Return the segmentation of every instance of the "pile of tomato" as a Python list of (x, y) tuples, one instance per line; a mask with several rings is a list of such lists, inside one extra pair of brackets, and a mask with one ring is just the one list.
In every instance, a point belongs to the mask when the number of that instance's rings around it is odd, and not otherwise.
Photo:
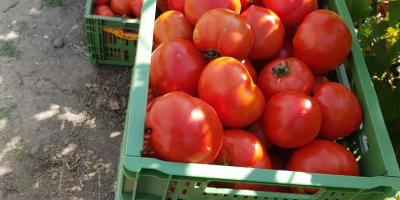
[[(362, 121), (362, 111), (356, 96), (346, 87), (338, 83), (329, 81), (326, 76), (344, 62), (352, 46), (352, 38), (348, 27), (340, 16), (329, 10), (318, 9), (317, 0), (254, 0), (250, 5), (250, 0), (158, 0), (157, 5), (163, 12), (156, 19), (154, 27), (154, 41), (150, 69), (149, 88), (145, 126), (145, 138), (142, 156), (175, 162), (195, 163), (296, 171), (357, 176), (359, 175), (359, 166), (351, 152), (336, 141), (356, 131)], [(302, 193), (315, 193), (319, 189), (278, 187), (253, 184), (227, 183), (215, 183), (214, 187)], [(110, 10), (120, 16), (141, 15), (136, 10), (143, 5), (143, 0), (110, 0)]]

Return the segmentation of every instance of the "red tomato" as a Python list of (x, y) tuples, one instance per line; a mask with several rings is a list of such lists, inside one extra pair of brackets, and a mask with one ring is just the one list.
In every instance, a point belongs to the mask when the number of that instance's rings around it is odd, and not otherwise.
[[(228, 9), (239, 14), (241, 9), (240, 3), (241, 4), (240, 0), (217, 0), (219, 1), (211, 0), (186, 0), (184, 6), (184, 11), (190, 23), (194, 25), (196, 25), (198, 21), (206, 12), (216, 8), (223, 8)], [(218, 21), (217, 18), (216, 19), (215, 17), (214, 22)], [(212, 26), (212, 23), (208, 24)]]
[(267, 136), (265, 132), (263, 131), (262, 118), (259, 118), (258, 120), (251, 125), (249, 131), (256, 135), (260, 140), (263, 144), (266, 150), (268, 151), (273, 145), (273, 144)]
[[(271, 163), (271, 169), (278, 170), (286, 170), (286, 165), (288, 161), (289, 158), (287, 158), (276, 152), (270, 151), (266, 152), (268, 153)], [(282, 192), (289, 193), (291, 192), (289, 188), (289, 187), (280, 186), (272, 185), (263, 185), (260, 189), (260, 191), (278, 192)]]
[(160, 155), (156, 153), (153, 146), (151, 142), (151, 133), (152, 133), (151, 129), (146, 129), (144, 134), (143, 149), (141, 156), (144, 157), (154, 158), (162, 160), (160, 159), (162, 159)]
[(169, 9), (168, 5), (167, 0), (157, 0), (157, 7), (163, 12), (165, 12), (169, 10)]
[(318, 136), (325, 139), (332, 140), (338, 139), (346, 136), (357, 130), (362, 120), (362, 110), (357, 98), (348, 88), (338, 83), (334, 82), (326, 82), (319, 86), (316, 90), (314, 94), (313, 98), (317, 101), (322, 113), (322, 126), (320, 132)]
[(314, 93), (317, 88), (322, 84), (326, 82), (329, 82), (329, 79), (322, 75), (314, 75), (314, 86), (312, 94), (313, 93)]
[(251, 0), (240, 0), (241, 6), (241, 12), (245, 11), (249, 5)]
[(292, 39), (285, 37), (283, 41), (283, 43), (280, 49), (277, 54), (276, 54), (268, 60), (271, 62), (275, 60), (280, 58), (284, 58), (293, 57), (293, 48)]
[(216, 157), (222, 146), (224, 134), (222, 125), (214, 109), (202, 100), (191, 96), (184, 92), (176, 91), (165, 95), (155, 102), (149, 113), (149, 118), (152, 130), (151, 137), (151, 141), (157, 153), (165, 160), (177, 162), (198, 163), (211, 164)]
[(259, 87), (267, 101), (274, 95), (284, 91), (296, 91), (304, 93), (308, 95), (312, 92), (314, 81), (313, 75), (310, 70), (304, 62), (299, 59), (292, 57), (288, 58), (278, 59), (270, 63), (264, 67), (260, 74), (257, 82), (257, 86)]
[(198, 92), (200, 97), (215, 109), (223, 125), (227, 127), (238, 128), (249, 125), (256, 121), (262, 114), (265, 104), (265, 100), (260, 90), (253, 82), (249, 74), (243, 64), (231, 57), (220, 57), (210, 62), (204, 69), (199, 79)]
[(245, 66), (251, 77), (253, 81), (253, 83), (257, 83), (258, 77), (258, 75), (255, 69), (252, 65), (249, 59), (246, 58), (240, 62)]
[(94, 0), (94, 4), (99, 5), (107, 5), (108, 4), (108, 0)]
[(167, 11), (163, 13), (156, 19), (154, 27), (154, 40), (157, 46), (163, 42), (173, 39), (184, 39), (192, 41), (193, 37), (193, 33), (194, 27), (193, 25), (189, 23), (184, 14), (178, 11)]
[(145, 121), (145, 128), (147, 128), (151, 127), (151, 124), (149, 122), (149, 114), (151, 109), (154, 104), (161, 96), (159, 97), (157, 97), (147, 102), (146, 112)]
[(167, 2), (169, 9), (178, 11), (182, 13), (184, 13), (184, 8), (185, 0), (167, 0)]
[(318, 9), (318, 4), (317, 0), (263, 0), (265, 7), (273, 11), (279, 16), (282, 21), (285, 28), (285, 33), (287, 37), (293, 37), (295, 33), (295, 25), (299, 25), (307, 14)]
[(253, 0), (251, 5), (253, 5), (261, 7), (265, 7), (264, 2), (263, 4), (263, 0)]
[(142, 7), (143, 7), (143, 1), (145, 0), (131, 0), (131, 7), (132, 11), (137, 18), (140, 19)]
[(117, 15), (123, 16), (124, 15), (129, 15), (133, 13), (132, 11), (131, 4), (131, 0), (111, 0), (110, 5), (112, 11)]
[[(341, 145), (337, 143), (331, 141), (320, 139), (316, 139), (307, 145), (299, 148), (295, 150), (293, 154), (290, 158), (287, 164), (287, 170), (296, 171), (315, 173), (330, 174), (344, 175), (357, 176), (359, 175), (359, 167), (357, 162), (351, 152)], [(309, 193), (314, 193), (318, 191), (318, 189), (304, 188), (305, 191)], [(296, 189), (292, 190), (295, 191)]]
[(200, 75), (207, 64), (208, 60), (199, 55), (201, 51), (195, 47), (193, 43), (187, 40), (181, 39), (173, 39), (175, 40), (170, 40), (163, 43), (153, 52), (150, 67), (150, 74), (149, 79), (151, 84), (158, 94), (161, 95), (174, 91), (182, 91), (194, 96), (198, 96), (198, 83)]
[(282, 92), (273, 96), (267, 101), (263, 117), (263, 128), (270, 140), (276, 145), (283, 148), (295, 148), (303, 146), (309, 143), (316, 138), (320, 129), (322, 120), (322, 114), (317, 102), (311, 97), (303, 93), (295, 91), (290, 91), (286, 92)]
[(114, 13), (113, 12), (109, 6), (105, 5), (100, 5), (96, 7), (94, 11), (94, 15), (106, 16), (111, 17), (115, 17)]
[(283, 25), (281, 21), (277, 15), (272, 11), (265, 8), (252, 5), (244, 12), (241, 15), (250, 26), (252, 31), (253, 36), (255, 41), (249, 54), (248, 58), (252, 60), (262, 60), (270, 58), (277, 54), (282, 46), (285, 34), (285, 30)]
[(242, 60), (249, 54), (253, 44), (253, 35), (250, 27), (240, 15), (227, 9), (217, 8), (219, 9), (214, 9), (207, 12), (201, 17), (195, 27), (193, 35), (193, 40), (196, 46), (203, 51), (207, 51), (211, 58), (222, 56), (227, 56)]
[(293, 40), (293, 51), (294, 56), (304, 61), (314, 74), (323, 74), (331, 71), (335, 69), (344, 62), (352, 46), (352, 39), (351, 34), (347, 25), (343, 19), (340, 16), (333, 12), (328, 10), (316, 10), (307, 15), (298, 28)]

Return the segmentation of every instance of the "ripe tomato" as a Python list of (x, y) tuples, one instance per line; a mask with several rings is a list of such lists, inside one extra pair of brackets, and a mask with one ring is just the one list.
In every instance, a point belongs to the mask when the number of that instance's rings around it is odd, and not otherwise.
[(251, 0), (240, 0), (241, 6), (241, 12), (244, 12), (247, 8), (249, 5)]
[(194, 46), (195, 45), (190, 41), (182, 39), (173, 39), (175, 40), (170, 40), (163, 43), (153, 52), (151, 59), (149, 80), (158, 95), (162, 95), (174, 91), (182, 91), (194, 96), (198, 96), (198, 83), (200, 75), (207, 64), (208, 60), (197, 54), (202, 52)]
[(165, 12), (169, 10), (169, 9), (168, 5), (167, 0), (157, 0), (156, 3), (158, 8), (163, 12)]
[(175, 91), (165, 95), (156, 101), (150, 111), (149, 116), (152, 131), (151, 136), (151, 141), (157, 153), (164, 159), (170, 161), (179, 162), (198, 163), (211, 164), (216, 157), (222, 146), (224, 134), (222, 125), (214, 109), (202, 100), (179, 91)]
[(152, 130), (150, 129), (146, 129), (144, 134), (143, 149), (141, 156), (144, 157), (154, 158), (162, 160), (161, 156), (155, 152), (154, 147), (151, 142), (151, 136)]
[(258, 77), (258, 75), (255, 69), (252, 65), (249, 59), (246, 58), (240, 62), (245, 66), (251, 77), (253, 81), (253, 83), (257, 83)]
[(348, 135), (357, 130), (362, 120), (362, 110), (360, 105), (355, 95), (346, 87), (338, 83), (334, 82), (326, 82), (319, 86), (316, 90), (314, 94), (313, 98), (317, 101), (322, 113), (322, 126), (320, 132), (318, 136), (325, 139), (332, 140), (344, 137)]
[(265, 100), (260, 90), (253, 82), (249, 74), (243, 64), (239, 61), (230, 57), (220, 57), (210, 62), (204, 69), (200, 76), (198, 88), (199, 97), (212, 106), (216, 111), (223, 125), (227, 127), (238, 128), (249, 125), (257, 120), (262, 114), (265, 104)]
[(295, 91), (290, 91), (286, 92), (282, 92), (273, 96), (267, 101), (263, 117), (263, 128), (269, 139), (276, 145), (283, 148), (295, 148), (303, 146), (309, 143), (316, 138), (320, 129), (322, 120), (322, 114), (317, 102), (311, 97), (303, 93)]
[(184, 14), (178, 11), (166, 11), (159, 16), (156, 20), (154, 26), (154, 40), (157, 46), (163, 42), (173, 39), (184, 39), (192, 41), (193, 37), (193, 33), (194, 27), (193, 25), (189, 23)]
[(117, 15), (123, 16), (124, 15), (129, 15), (133, 13), (132, 11), (131, 4), (131, 0), (111, 0), (110, 5), (112, 11)]
[(307, 15), (298, 28), (293, 40), (294, 57), (297, 57), (305, 62), (314, 74), (323, 74), (332, 71), (345, 61), (346, 58), (352, 47), (352, 38), (348, 26), (340, 16), (333, 12), (328, 10), (316, 10)]
[(273, 144), (267, 136), (265, 132), (263, 131), (262, 118), (260, 117), (259, 119), (250, 126), (249, 131), (256, 135), (260, 140), (264, 146), (267, 151), (273, 146)]
[[(332, 174), (342, 175), (359, 176), (359, 167), (357, 162), (351, 152), (341, 145), (332, 141), (325, 140), (321, 139), (316, 139), (307, 145), (296, 149), (290, 158), (287, 164), (287, 170), (305, 172), (315, 173)], [(315, 193), (319, 189), (303, 188), (305, 192), (311, 193)], [(291, 189), (292, 191), (296, 191), (296, 188)]]
[(184, 8), (185, 0), (167, 0), (167, 3), (170, 10), (174, 10), (178, 11), (182, 13), (184, 13)]
[(286, 37), (285, 37), (283, 41), (283, 43), (280, 49), (277, 54), (276, 54), (267, 61), (271, 62), (275, 60), (280, 58), (284, 58), (293, 57), (293, 47), (292, 40)]
[(322, 75), (314, 75), (314, 86), (312, 94), (313, 94), (318, 87), (322, 84), (326, 82), (329, 82), (329, 79)]
[(227, 9), (217, 8), (219, 9), (214, 9), (207, 12), (201, 17), (195, 27), (193, 35), (193, 40), (196, 46), (201, 50), (209, 52), (208, 54), (213, 58), (221, 56), (227, 56), (242, 60), (249, 54), (253, 44), (253, 35), (250, 27), (240, 15)]
[(108, 0), (94, 0), (94, 4), (99, 5), (107, 5), (108, 4)]
[(137, 18), (140, 19), (142, 7), (143, 7), (143, 1), (145, 0), (131, 0), (131, 7), (132, 11)]
[(115, 17), (115, 15), (109, 6), (105, 5), (100, 5), (96, 7), (94, 11), (94, 15), (106, 16), (111, 17)]
[(313, 74), (304, 62), (299, 59), (292, 57), (288, 58), (278, 59), (273, 61), (264, 67), (260, 74), (257, 82), (257, 86), (259, 87), (267, 101), (274, 95), (284, 91), (296, 91), (301, 92), (307, 94), (311, 94), (313, 88), (314, 82)]
[(149, 114), (151, 109), (154, 104), (161, 96), (157, 97), (147, 102), (146, 112), (145, 121), (145, 128), (150, 128), (151, 126), (151, 125), (149, 121)]
[[(277, 152), (273, 151), (267, 151), (268, 154), (271, 162), (271, 169), (278, 170), (286, 170), (286, 165), (288, 161), (289, 158), (283, 156)], [(260, 189), (260, 191), (279, 192), (291, 193), (289, 187), (280, 186), (272, 185), (263, 185)]]
[(299, 25), (307, 14), (318, 9), (318, 4), (317, 0), (263, 0), (265, 7), (271, 10), (277, 14), (280, 18), (285, 28), (285, 35), (288, 37), (293, 37), (295, 33), (295, 25)]
[(251, 50), (248, 56), (249, 59), (254, 60), (262, 60), (270, 58), (277, 54), (282, 46), (285, 34), (285, 30), (283, 25), (281, 21), (277, 15), (272, 11), (265, 8), (252, 5), (244, 12), (241, 15), (250, 26), (253, 34), (254, 42)]
[[(239, 14), (241, 9), (240, 4), (241, 6), (241, 4), (240, 0), (217, 0), (219, 1), (211, 0), (186, 0), (184, 6), (184, 10), (185, 14), (191, 24), (196, 25), (199, 19), (207, 12), (213, 9), (218, 8), (223, 8), (228, 9), (234, 12)], [(214, 22), (218, 21), (216, 17), (213, 22)], [(212, 23), (208, 24), (212, 26)]]
[(265, 7), (265, 6), (262, 0), (253, 0), (252, 2), (252, 6), (253, 5), (261, 7)]

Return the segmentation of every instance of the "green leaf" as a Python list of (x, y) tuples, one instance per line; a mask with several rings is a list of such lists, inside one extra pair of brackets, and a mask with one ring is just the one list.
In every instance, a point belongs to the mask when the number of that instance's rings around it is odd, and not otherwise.
[(392, 60), (393, 60), (399, 57), (400, 53), (400, 40), (397, 40), (390, 48), (388, 53), (391, 59)]
[(371, 56), (367, 56), (365, 57), (365, 61), (368, 67), (369, 72), (371, 75), (375, 75), (379, 77), (380, 77), (386, 72), (389, 70), (389, 66), (393, 65), (392, 64), (389, 54), (385, 53), (381, 53), (376, 55)]
[(371, 2), (367, 0), (346, 0), (346, 3), (349, 11), (352, 18), (353, 22), (357, 22), (359, 20), (369, 17), (369, 15), (371, 12), (372, 11)]
[(395, 119), (400, 118), (400, 88), (398, 89), (392, 89), (392, 88), (391, 84), (385, 81), (375, 80), (373, 80), (373, 82), (378, 98), (382, 113), (385, 120), (386, 121), (394, 120)]
[(390, 27), (397, 27), (395, 26), (399, 23), (400, 17), (400, 1), (389, 1), (389, 5), (388, 3), (386, 18), (388, 19), (388, 23)]
[(378, 40), (378, 42), (373, 44), (374, 45), (370, 47), (370, 54), (373, 55), (374, 55), (386, 52), (387, 50), (386, 45), (386, 41), (385, 39), (382, 39)]
[(371, 26), (372, 31), (369, 37), (369, 38), (373, 39), (375, 38), (379, 38), (386, 34), (386, 30), (388, 27), (388, 25), (386, 21), (380, 20), (376, 18), (375, 19), (373, 22), (372, 27)]

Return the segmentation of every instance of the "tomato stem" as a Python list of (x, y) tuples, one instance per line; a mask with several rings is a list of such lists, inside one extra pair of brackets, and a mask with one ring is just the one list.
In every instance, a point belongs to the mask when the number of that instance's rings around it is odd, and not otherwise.
[(295, 35), (299, 26), (299, 24), (297, 24), (290, 22), (290, 24), (294, 26), (295, 30), (294, 28), (294, 35)]
[(287, 60), (286, 65), (285, 67), (281, 62), (279, 65), (280, 66), (276, 66), (272, 68), (273, 73), (277, 75), (278, 77), (278, 83), (280, 82), (281, 78), (289, 74), (289, 61), (292, 62), (290, 61), (292, 60)]

